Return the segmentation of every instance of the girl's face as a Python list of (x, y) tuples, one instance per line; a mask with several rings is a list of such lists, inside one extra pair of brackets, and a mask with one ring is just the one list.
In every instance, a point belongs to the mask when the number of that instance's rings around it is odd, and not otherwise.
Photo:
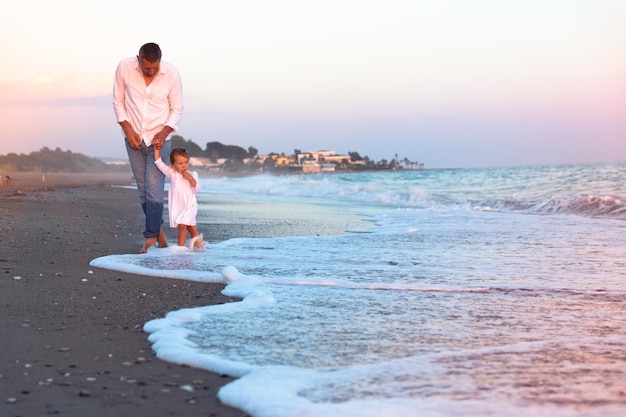
[(172, 165), (175, 171), (176, 171), (181, 174), (184, 174), (188, 169), (188, 165), (189, 159), (181, 155), (177, 155), (174, 157), (174, 161)]

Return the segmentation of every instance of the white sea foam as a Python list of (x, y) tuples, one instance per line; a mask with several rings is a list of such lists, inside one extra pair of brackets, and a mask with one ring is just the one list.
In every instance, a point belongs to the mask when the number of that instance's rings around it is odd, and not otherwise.
[[(237, 377), (218, 393), (221, 400), (255, 417), (394, 416), (619, 416), (626, 411), (622, 385), (626, 375), (625, 349), (626, 302), (623, 219), (619, 207), (626, 196), (624, 167), (600, 165), (430, 172), (204, 179), (203, 189), (215, 195), (280, 202), (307, 202), (360, 213), (374, 226), (347, 231), (344, 235), (283, 236), (274, 238), (239, 238), (207, 244), (206, 251), (150, 250), (146, 255), (113, 255), (93, 260), (92, 266), (146, 275), (226, 284), (224, 294), (241, 298), (241, 302), (178, 311), (144, 325), (159, 358)], [(565, 203), (557, 209), (537, 209), (537, 202), (556, 199)], [(601, 211), (603, 218), (595, 218), (601, 205), (611, 208)], [(595, 200), (584, 195), (615, 196)], [(212, 201), (209, 193), (198, 200)], [(236, 224), (237, 211), (229, 208)], [(211, 217), (198, 222), (210, 225)]]

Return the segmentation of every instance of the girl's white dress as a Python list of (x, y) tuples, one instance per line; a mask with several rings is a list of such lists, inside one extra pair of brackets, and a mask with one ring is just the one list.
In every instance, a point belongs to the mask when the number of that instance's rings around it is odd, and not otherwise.
[(158, 168), (163, 172), (170, 182), (170, 186), (168, 192), (168, 206), (170, 227), (177, 228), (179, 224), (190, 226), (195, 226), (198, 207), (196, 195), (200, 190), (198, 175), (195, 171), (189, 171), (196, 181), (196, 187), (192, 187), (190, 182), (170, 166), (166, 165), (160, 158), (154, 162)]

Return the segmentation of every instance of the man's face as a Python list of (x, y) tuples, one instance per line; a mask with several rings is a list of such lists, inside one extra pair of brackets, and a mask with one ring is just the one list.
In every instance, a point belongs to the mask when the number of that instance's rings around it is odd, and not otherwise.
[(138, 55), (137, 59), (138, 58), (139, 65), (145, 77), (152, 78), (157, 72), (158, 74), (160, 61), (152, 62), (147, 61), (145, 58), (140, 58)]

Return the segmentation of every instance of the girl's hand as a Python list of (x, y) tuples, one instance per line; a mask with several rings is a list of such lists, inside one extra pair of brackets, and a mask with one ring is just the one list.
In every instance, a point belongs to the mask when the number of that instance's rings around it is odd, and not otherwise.
[(153, 138), (152, 143), (156, 148), (160, 149), (164, 145), (165, 139), (168, 136), (163, 133), (164, 132), (158, 132)]

